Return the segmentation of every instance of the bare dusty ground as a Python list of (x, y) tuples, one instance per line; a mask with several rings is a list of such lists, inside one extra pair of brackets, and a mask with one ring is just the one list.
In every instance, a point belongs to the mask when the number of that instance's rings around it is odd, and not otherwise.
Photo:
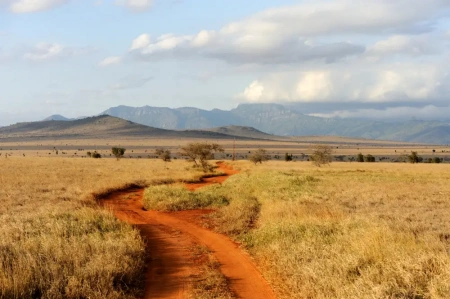
[[(355, 156), (359, 153), (380, 156), (395, 157), (415, 151), (423, 157), (450, 157), (450, 147), (442, 145), (424, 145), (400, 142), (357, 139), (327, 136), (313, 136), (311, 137), (293, 137), (287, 141), (269, 140), (219, 140), (215, 141), (225, 148), (225, 153), (216, 154), (216, 159), (230, 159), (235, 146), (236, 156), (239, 160), (248, 158), (249, 153), (259, 148), (265, 149), (275, 160), (278, 155), (282, 160), (285, 153), (291, 153), (299, 159), (304, 155), (312, 154), (312, 145), (318, 143), (330, 144), (333, 148), (334, 155), (342, 155)], [(105, 158), (115, 158), (111, 153), (111, 146), (126, 147), (125, 158), (153, 158), (157, 156), (154, 152), (156, 148), (165, 148), (171, 150), (174, 157), (181, 158), (177, 155), (179, 148), (190, 142), (211, 142), (211, 140), (186, 138), (162, 138), (134, 139), (130, 138), (121, 140), (99, 139), (85, 139), (31, 140), (9, 141), (0, 139), (0, 159), (6, 155), (17, 157), (61, 157), (86, 158), (88, 151), (92, 152), (97, 151)]]
[[(186, 298), (189, 288), (189, 283), (199, 270), (199, 265), (192, 256), (191, 248), (196, 245), (206, 246), (220, 264), (220, 269), (227, 279), (230, 288), (238, 298), (259, 299), (265, 299), (276, 298), (270, 287), (255, 266), (248, 254), (241, 250), (238, 245), (225, 236), (201, 227), (197, 224), (201, 216), (208, 213), (212, 210), (187, 211), (172, 213), (166, 213), (155, 211), (145, 211), (142, 203), (143, 189), (129, 189), (110, 194), (102, 200), (103, 205), (111, 209), (118, 218), (134, 225), (138, 228), (147, 243), (148, 261), (146, 276), (145, 294), (144, 298)], [(218, 169), (226, 174), (221, 177), (207, 178), (202, 184), (192, 184), (185, 186), (192, 190), (211, 184), (223, 182), (228, 176), (238, 172), (222, 162)]]

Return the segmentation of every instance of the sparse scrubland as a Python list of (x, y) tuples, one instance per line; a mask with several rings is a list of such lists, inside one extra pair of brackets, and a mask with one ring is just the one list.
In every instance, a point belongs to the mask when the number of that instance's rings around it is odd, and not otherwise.
[(144, 262), (144, 244), (138, 232), (126, 224), (120, 222), (109, 212), (99, 207), (94, 199), (98, 196), (131, 184), (141, 185), (167, 183), (179, 180), (198, 180), (201, 173), (190, 168), (186, 171), (187, 163), (174, 163), (168, 164), (158, 160), (145, 160), (85, 159), (8, 157), (0, 160), (0, 298), (133, 298), (143, 290), (141, 273)]
[[(204, 173), (183, 161), (146, 160), (19, 158), (0, 159), (0, 298), (123, 298), (139, 296), (142, 289), (142, 271), (144, 264), (144, 243), (137, 231), (115, 219), (110, 212), (100, 209), (95, 200), (102, 194), (131, 185), (148, 185), (144, 200), (145, 208), (170, 211), (211, 207), (218, 209), (207, 222), (210, 227), (241, 242), (251, 255), (280, 298), (450, 298), (450, 164), (335, 163), (319, 168), (307, 162), (288, 163), (272, 161), (256, 166), (245, 160), (231, 164), (242, 172), (231, 177), (221, 185), (213, 185), (191, 192), (178, 185), (165, 185), (169, 183), (197, 181)], [(209, 284), (223, 286), (216, 289), (226, 293), (223, 277), (218, 274), (216, 262), (212, 261), (205, 266), (204, 276), (192, 294), (193, 298), (208, 298)]]
[[(230, 235), (244, 244), (276, 291), (280, 298), (450, 298), (450, 184), (450, 165), (419, 165), (378, 163), (374, 164), (334, 163), (330, 166), (318, 168), (308, 163), (296, 163), (270, 162), (256, 167), (247, 162), (235, 162), (234, 166), (241, 169), (243, 173), (230, 177), (222, 186), (208, 186), (189, 196), (152, 189), (147, 190), (147, 202), (158, 193), (159, 201), (151, 207), (169, 210), (206, 206), (209, 202), (214, 205), (223, 204), (211, 217), (216, 230)], [(176, 200), (187, 197), (181, 204)], [(203, 198), (213, 198), (207, 202)], [(192, 203), (188, 204), (188, 196)]]

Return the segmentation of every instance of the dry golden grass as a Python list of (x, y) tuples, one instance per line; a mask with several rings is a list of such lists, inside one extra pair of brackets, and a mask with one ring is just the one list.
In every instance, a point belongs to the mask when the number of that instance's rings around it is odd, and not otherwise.
[(224, 196), (231, 204), (220, 209), (214, 216), (219, 231), (230, 234), (245, 244), (281, 298), (450, 298), (450, 184), (450, 165), (372, 163), (332, 163), (330, 167), (317, 168), (308, 163), (271, 162), (256, 166), (246, 162), (235, 162), (233, 166), (242, 170), (241, 174), (231, 177), (221, 187), (211, 186), (197, 192), (210, 192), (213, 187), (216, 196)]
[(236, 297), (230, 289), (225, 276), (220, 272), (220, 263), (215, 258), (208, 248), (203, 246), (197, 246), (192, 249), (195, 261), (200, 257), (200, 261), (198, 261), (201, 265), (199, 274), (194, 276), (187, 297), (190, 299), (232, 299)]
[(201, 174), (190, 170), (189, 164), (183, 162), (175, 163), (167, 163), (157, 160), (73, 159), (1, 157), (0, 166), (0, 298), (124, 298), (136, 296), (142, 291), (141, 278), (143, 263), (144, 245), (138, 232), (129, 226), (116, 220), (112, 214), (99, 208), (94, 199), (94, 195), (104, 193), (132, 184), (144, 185), (186, 179), (193, 180)]
[(250, 180), (255, 186), (265, 186), (264, 190), (256, 191), (255, 195), (262, 205), (258, 228), (243, 238), (286, 298), (446, 298), (450, 297), (450, 259), (449, 255), (450, 209), (449, 165), (374, 164), (376, 165), (335, 163), (330, 168), (318, 169), (304, 163), (287, 166), (273, 163), (265, 165), (261, 173)]
[[(221, 207), (214, 216), (219, 231), (226, 233), (243, 242), (281, 298), (450, 298), (450, 164), (336, 163), (318, 169), (307, 162), (270, 162), (255, 166), (246, 160), (232, 163), (242, 173), (231, 177), (222, 186), (209, 186), (195, 192), (195, 197), (167, 190), (170, 186), (163, 186), (164, 191), (156, 203), (160, 209), (192, 208), (214, 204)], [(139, 234), (129, 226), (119, 222), (109, 213), (98, 208), (93, 196), (132, 184), (145, 185), (196, 180), (202, 175), (183, 160), (166, 163), (159, 160), (137, 159), (68, 159), (14, 157), (0, 158), (0, 298), (81, 298), (125, 298), (139, 294), (139, 277), (142, 268), (144, 246)], [(208, 296), (209, 285), (222, 285), (223, 280), (212, 265), (203, 280), (207, 284), (198, 286), (198, 296)], [(152, 186), (151, 192), (159, 191)]]
[(207, 189), (211, 192), (194, 192), (187, 190), (184, 184), (173, 184), (171, 185), (157, 185), (146, 188), (143, 200), (144, 207), (149, 210), (172, 211), (199, 209), (207, 207), (220, 207), (228, 204), (227, 198), (215, 192), (214, 189)]

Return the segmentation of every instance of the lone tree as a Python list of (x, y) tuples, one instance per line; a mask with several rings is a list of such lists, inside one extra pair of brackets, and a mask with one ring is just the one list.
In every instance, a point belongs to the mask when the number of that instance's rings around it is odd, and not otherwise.
[(293, 160), (293, 154), (291, 154), (285, 153), (285, 161), (288, 162)]
[(171, 151), (167, 149), (160, 148), (155, 150), (155, 154), (164, 161), (166, 162), (170, 162), (171, 160)]
[(113, 147), (111, 150), (112, 153), (117, 159), (118, 160), (123, 157), (126, 150), (125, 148)]
[(369, 154), (365, 156), (364, 159), (365, 162), (374, 162), (376, 161), (375, 157), (370, 154)]
[(196, 167), (202, 167), (203, 171), (207, 172), (212, 170), (212, 166), (206, 161), (214, 158), (214, 152), (222, 152), (224, 151), (223, 147), (218, 144), (214, 143), (200, 142), (192, 142), (181, 148), (180, 156), (187, 157), (189, 161), (194, 162)]
[(418, 163), (423, 161), (423, 158), (419, 156), (418, 156), (417, 152), (413, 151), (412, 151), (410, 155), (407, 156), (409, 162), (415, 164), (413, 163)]
[(314, 165), (319, 167), (323, 165), (324, 164), (330, 164), (332, 161), (332, 155), (333, 151), (331, 147), (327, 145), (320, 145), (320, 144), (314, 146), (312, 155), (310, 156), (310, 160), (312, 161)]
[(361, 153), (359, 153), (356, 158), (356, 161), (359, 162), (364, 162), (365, 158), (363, 154)]
[(262, 162), (264, 162), (270, 159), (270, 156), (267, 155), (267, 151), (264, 149), (259, 148), (259, 149), (255, 151), (249, 156), (249, 160), (255, 164), (255, 165), (258, 163), (262, 164)]

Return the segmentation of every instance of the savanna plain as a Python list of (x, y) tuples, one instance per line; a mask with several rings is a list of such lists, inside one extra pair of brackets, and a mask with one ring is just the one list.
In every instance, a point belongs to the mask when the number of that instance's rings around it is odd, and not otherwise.
[[(113, 213), (98, 203), (98, 199), (113, 191), (133, 187), (145, 187), (143, 202), (145, 209), (168, 212), (196, 209), (208, 210), (199, 225), (228, 236), (247, 252), (279, 298), (450, 298), (450, 164), (369, 163), (335, 162), (318, 168), (307, 161), (298, 162), (270, 161), (256, 165), (248, 161), (225, 161), (238, 172), (220, 184), (214, 184), (190, 192), (183, 183), (200, 181), (203, 173), (189, 162), (179, 159), (168, 162), (145, 158), (102, 159), (14, 155), (0, 158), (0, 298), (141, 298), (143, 294), (146, 259), (146, 243), (137, 228), (116, 219)], [(189, 298), (233, 298), (232, 292), (213, 293), (214, 287), (193, 283)], [(219, 265), (206, 274), (214, 277), (221, 270)]]

